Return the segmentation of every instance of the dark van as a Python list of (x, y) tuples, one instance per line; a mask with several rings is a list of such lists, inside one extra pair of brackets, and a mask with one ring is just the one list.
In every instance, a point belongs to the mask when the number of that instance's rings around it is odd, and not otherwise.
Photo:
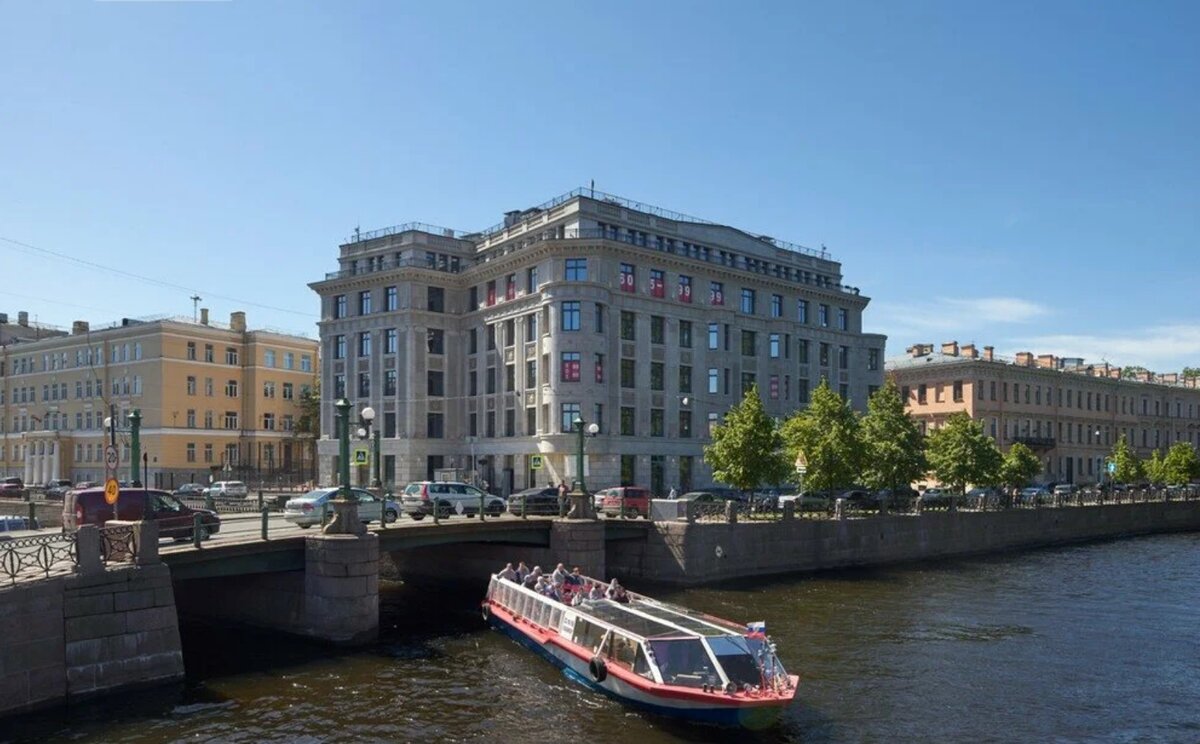
[(103, 526), (108, 520), (135, 521), (150, 519), (158, 522), (160, 537), (179, 539), (192, 539), (194, 515), (199, 514), (201, 518), (201, 540), (220, 531), (220, 520), (216, 513), (208, 510), (189, 508), (170, 493), (161, 490), (121, 487), (114, 515), (114, 507), (106, 502), (103, 488), (93, 488), (70, 491), (65, 495), (63, 505), (63, 529), (67, 532), (73, 531), (85, 524)]

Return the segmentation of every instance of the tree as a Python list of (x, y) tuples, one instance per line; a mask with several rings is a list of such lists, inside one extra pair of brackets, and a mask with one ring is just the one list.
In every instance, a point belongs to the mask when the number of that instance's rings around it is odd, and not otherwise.
[(1004, 455), (1000, 470), (1000, 479), (1005, 486), (1011, 489), (1018, 489), (1028, 484), (1041, 470), (1041, 462), (1029, 447), (1019, 442), (1010, 445), (1008, 452)]
[(890, 488), (894, 491), (901, 485), (908, 485), (924, 476), (928, 466), (925, 456), (925, 439), (915, 421), (906, 411), (904, 403), (893, 380), (889, 379), (884, 386), (875, 392), (868, 401), (868, 414), (860, 421), (862, 447), (865, 457), (862, 473), (864, 484), (876, 489)]
[(293, 435), (302, 441), (301, 447), (309, 450), (313, 479), (316, 480), (317, 444), (320, 434), (320, 388), (319, 379), (314, 378), (313, 384), (306, 389), (302, 389), (296, 400), (296, 406), (298, 413), (293, 429)]
[(1146, 367), (1135, 365), (1123, 367), (1121, 372), (1122, 378), (1129, 379), (1136, 378), (1139, 374), (1144, 373), (1149, 371)]
[(1162, 463), (1162, 482), (1171, 485), (1185, 485), (1200, 475), (1200, 460), (1190, 442), (1178, 441), (1170, 447)]
[(1184, 367), (1180, 376), (1184, 379), (1200, 378), (1200, 367)]
[(763, 483), (776, 484), (787, 480), (792, 469), (784, 454), (782, 438), (775, 420), (766, 414), (756, 386), (752, 386), (742, 401), (727, 412), (723, 422), (714, 428), (711, 444), (704, 447), (704, 458), (712, 469), (714, 478), (742, 490), (751, 490)]
[(1141, 463), (1134, 452), (1125, 435), (1121, 433), (1109, 458), (1114, 464), (1113, 480), (1119, 483), (1135, 483), (1141, 480), (1144, 476)]
[(1153, 485), (1158, 485), (1164, 482), (1165, 475), (1163, 458), (1159, 450), (1155, 449), (1149, 458), (1142, 462), (1142, 469), (1145, 476)]
[(802, 454), (806, 463), (805, 483), (810, 490), (830, 490), (853, 483), (860, 474), (863, 460), (863, 447), (858, 416), (841, 397), (830, 388), (825, 379), (813, 392), (809, 405), (792, 416), (781, 427), (788, 458), (794, 461)]
[(973, 420), (967, 413), (960, 411), (950, 415), (943, 426), (936, 429), (929, 435), (926, 448), (928, 459), (933, 472), (940, 482), (964, 495), (967, 484), (983, 484), (998, 482), (1003, 458), (992, 439), (983, 433), (982, 424)]

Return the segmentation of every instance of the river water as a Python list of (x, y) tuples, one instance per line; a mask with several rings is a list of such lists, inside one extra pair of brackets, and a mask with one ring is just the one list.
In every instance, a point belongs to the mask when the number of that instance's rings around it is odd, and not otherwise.
[(182, 628), (189, 679), (180, 687), (122, 695), (66, 710), (0, 722), (0, 741), (209, 742), (591, 741), (936, 742), (1200, 742), (1200, 534), (1151, 537), (931, 564), (821, 574), (688, 590), (638, 589), (737, 621), (765, 620), (789, 671), (802, 675), (801, 695), (773, 730), (749, 734), (679, 724), (632, 712), (567, 680), (550, 665), (483, 625), (476, 612), (479, 593), (431, 593), (397, 585), (384, 590), (382, 641), (367, 650), (343, 652), (273, 636), (193, 624)]

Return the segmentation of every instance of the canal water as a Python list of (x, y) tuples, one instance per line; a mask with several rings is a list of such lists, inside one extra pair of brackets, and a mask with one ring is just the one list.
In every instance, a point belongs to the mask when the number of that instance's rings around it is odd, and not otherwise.
[(384, 597), (382, 641), (370, 649), (345, 653), (264, 634), (187, 624), (183, 629), (188, 681), (177, 688), (126, 694), (66, 710), (0, 722), (0, 741), (209, 742), (594, 741), (934, 742), (1199, 742), (1200, 730), (1200, 534), (1151, 537), (981, 558), (739, 583), (709, 588), (649, 592), (732, 620), (765, 620), (789, 670), (802, 676), (801, 696), (774, 729), (749, 735), (685, 725), (635, 713), (573, 684), (546, 663), (483, 625), (477, 614), (478, 594), (446, 594), (389, 586)]

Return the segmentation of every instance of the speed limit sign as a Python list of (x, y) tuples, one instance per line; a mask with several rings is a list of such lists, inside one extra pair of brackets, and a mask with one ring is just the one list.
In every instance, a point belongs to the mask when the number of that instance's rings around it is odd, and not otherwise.
[(118, 451), (115, 445), (106, 445), (104, 456), (106, 469), (110, 475), (115, 474), (119, 463)]

